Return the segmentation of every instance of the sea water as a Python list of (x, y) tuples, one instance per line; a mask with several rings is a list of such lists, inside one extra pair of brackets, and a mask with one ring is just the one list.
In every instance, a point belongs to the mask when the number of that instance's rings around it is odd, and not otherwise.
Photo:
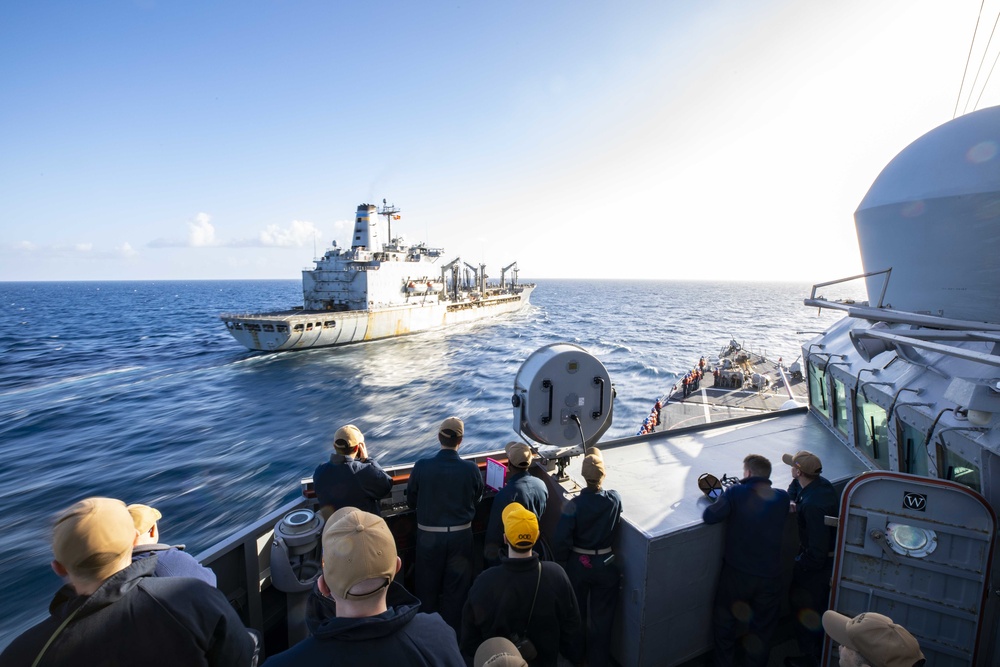
[(302, 303), (299, 281), (0, 283), (0, 647), (47, 613), (48, 602), (61, 583), (49, 568), (51, 523), (55, 513), (82, 498), (97, 495), (152, 505), (164, 513), (160, 525), (165, 543), (184, 543), (194, 555), (298, 494), (298, 481), (329, 456), (334, 430), (352, 422), (364, 432), (369, 451), (384, 464), (408, 462), (437, 451), (436, 426), (448, 415), (459, 415), (467, 425), (463, 453), (498, 449), (515, 437), (510, 399), (518, 367), (537, 347), (561, 341), (580, 345), (605, 363), (617, 391), (613, 425), (604, 439), (634, 435), (655, 401), (704, 355), (716, 354), (732, 339), (790, 364), (800, 355), (803, 341), (836, 321), (841, 314), (802, 306), (811, 286), (804, 284), (658, 281), (540, 280), (527, 308), (518, 313), (437, 331), (343, 347), (278, 353), (250, 352), (231, 339), (218, 313), (284, 309)]

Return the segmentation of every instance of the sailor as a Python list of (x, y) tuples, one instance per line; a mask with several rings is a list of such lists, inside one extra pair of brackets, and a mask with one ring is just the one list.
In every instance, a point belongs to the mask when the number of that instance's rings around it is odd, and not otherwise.
[(7, 667), (49, 666), (79, 664), (95, 667), (136, 664), (148, 667), (184, 665), (219, 666), (248, 666), (255, 660), (255, 642), (221, 591), (190, 577), (154, 577), (156, 556), (132, 561), (130, 555), (138, 533), (125, 504), (119, 500), (95, 497), (75, 503), (57, 517), (52, 534), (53, 570), (67, 581), (49, 605), (49, 616), (13, 640), (0, 656), (0, 665)]
[(616, 610), (621, 574), (613, 553), (612, 546), (618, 533), (622, 511), (622, 501), (617, 491), (601, 488), (606, 472), (602, 454), (595, 446), (588, 449), (581, 466), (581, 473), (588, 486), (565, 505), (554, 538), (554, 559), (563, 564), (573, 586), (584, 621), (587, 664), (591, 667), (597, 667), (610, 664), (610, 637), (608, 629), (612, 627)]
[(334, 438), (334, 451), (329, 461), (318, 466), (313, 475), (314, 485), (321, 514), (327, 518), (334, 510), (346, 507), (354, 507), (370, 513), (379, 514), (379, 501), (391, 493), (392, 479), (380, 466), (374, 458), (369, 458), (363, 435), (356, 426), (349, 424), (338, 429)]
[(291, 648), (268, 659), (267, 667), (291, 666), (330, 667), (341, 665), (438, 665), (464, 667), (454, 631), (436, 614), (419, 613), (419, 601), (394, 580), (401, 566), (393, 536), (382, 517), (350, 507), (337, 510), (327, 521), (322, 534), (323, 568), (307, 610), (307, 621), (311, 635)]
[(461, 459), (457, 453), (464, 436), (464, 422), (453, 416), (443, 420), (438, 432), (440, 451), (433, 457), (417, 460), (411, 472), (407, 487), (407, 503), (416, 513), (418, 531), (416, 550), (416, 594), (421, 600), (424, 611), (437, 612), (457, 631), (460, 627), (462, 608), (473, 577), (473, 548), (472, 520), (475, 516), (477, 503), (481, 500), (484, 488), (483, 476), (474, 462)]
[(483, 571), (472, 586), (463, 612), (460, 644), (463, 654), (470, 658), (485, 639), (498, 636), (510, 638), (531, 667), (556, 667), (560, 654), (577, 664), (581, 658), (580, 613), (572, 585), (563, 569), (553, 562), (542, 562), (532, 550), (540, 534), (537, 516), (517, 502), (507, 505), (502, 514), (507, 557), (500, 566)]
[[(770, 478), (772, 467), (768, 458), (751, 453), (744, 458), (743, 480), (727, 488), (716, 501), (705, 508), (702, 518), (707, 525), (726, 521), (724, 557), (713, 609), (714, 655), (715, 665), (722, 667), (739, 664), (754, 667), (764, 667), (768, 661), (771, 639), (778, 620), (783, 594), (781, 548), (790, 503), (788, 494), (783, 490), (772, 489)], [(735, 610), (746, 610), (739, 619)], [(737, 659), (737, 652), (742, 652), (744, 659)], [(741, 626), (747, 619), (745, 631)]]
[(173, 546), (159, 543), (160, 536), (158, 522), (163, 516), (157, 509), (143, 504), (131, 504), (127, 509), (139, 534), (135, 545), (132, 550), (132, 562), (156, 554), (154, 576), (175, 576), (194, 577), (202, 580), (212, 586), (216, 586), (216, 575), (212, 570), (202, 565), (192, 556), (184, 551), (184, 545)]
[(903, 627), (894, 623), (891, 618), (877, 613), (867, 612), (851, 618), (832, 610), (828, 610), (823, 614), (822, 623), (826, 632), (835, 643), (839, 645), (839, 664), (843, 667), (921, 667), (925, 662), (925, 658), (916, 639)]
[(823, 636), (821, 616), (827, 610), (832, 572), (832, 559), (835, 542), (835, 529), (825, 523), (825, 516), (837, 516), (839, 512), (839, 500), (837, 492), (829, 481), (821, 476), (822, 463), (819, 457), (808, 451), (802, 450), (793, 455), (783, 454), (782, 461), (791, 467), (793, 480), (788, 489), (792, 511), (796, 513), (800, 546), (795, 560), (790, 595), (791, 606), (795, 620), (796, 637), (802, 656), (785, 658), (786, 667), (814, 667), (821, 659)]
[(499, 553), (502, 546), (503, 525), (501, 516), (504, 508), (512, 502), (517, 502), (529, 509), (540, 521), (544, 513), (548, 497), (548, 489), (542, 480), (532, 476), (529, 472), (530, 465), (537, 457), (528, 445), (514, 441), (507, 444), (505, 448), (510, 468), (505, 485), (497, 494), (494, 499), (486, 532), (484, 555), (489, 566), (499, 565)]

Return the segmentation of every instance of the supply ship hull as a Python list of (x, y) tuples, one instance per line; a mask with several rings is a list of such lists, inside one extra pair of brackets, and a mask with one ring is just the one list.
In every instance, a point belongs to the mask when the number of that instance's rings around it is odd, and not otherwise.
[(405, 335), (444, 327), (517, 311), (527, 304), (534, 286), (528, 284), (515, 293), (508, 292), (491, 295), (472, 301), (395, 306), (379, 310), (333, 312), (316, 310), (294, 310), (246, 315), (224, 314), (220, 316), (235, 339), (251, 350), (278, 351), (333, 346)]

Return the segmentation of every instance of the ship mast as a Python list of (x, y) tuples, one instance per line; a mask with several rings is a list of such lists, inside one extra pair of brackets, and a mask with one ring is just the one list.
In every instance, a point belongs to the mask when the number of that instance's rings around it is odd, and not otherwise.
[(383, 200), (383, 205), (382, 209), (378, 211), (379, 215), (383, 215), (386, 216), (388, 225), (388, 243), (394, 246), (394, 243), (391, 232), (391, 223), (392, 219), (399, 219), (400, 210), (394, 205), (387, 205), (385, 197)]

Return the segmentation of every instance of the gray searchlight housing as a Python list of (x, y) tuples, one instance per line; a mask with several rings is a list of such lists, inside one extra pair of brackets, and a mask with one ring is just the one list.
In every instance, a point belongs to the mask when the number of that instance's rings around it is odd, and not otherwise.
[(614, 390), (608, 372), (600, 361), (581, 347), (570, 343), (555, 343), (540, 348), (531, 354), (521, 366), (515, 378), (512, 400), (513, 412), (513, 427), (515, 431), (540, 443), (556, 447), (582, 446), (581, 452), (598, 441), (612, 424)]

